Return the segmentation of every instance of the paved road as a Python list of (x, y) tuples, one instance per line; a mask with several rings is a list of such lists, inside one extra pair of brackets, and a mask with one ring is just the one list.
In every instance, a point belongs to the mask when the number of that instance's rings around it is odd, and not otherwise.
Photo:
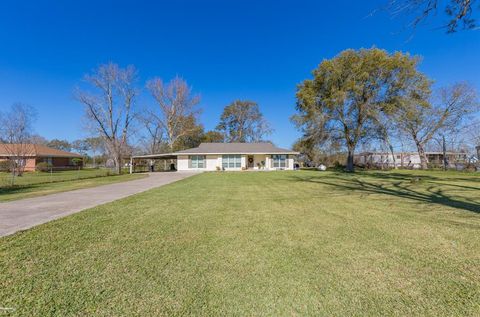
[(198, 173), (192, 172), (170, 172), (168, 173), (150, 173), (148, 177), (141, 179), (77, 190), (9, 202), (0, 203), (0, 236), (4, 236), (12, 234), (18, 231), (27, 229), (46, 222), (56, 219), (90, 208), (122, 198), (157, 187), (171, 183), (191, 176)]

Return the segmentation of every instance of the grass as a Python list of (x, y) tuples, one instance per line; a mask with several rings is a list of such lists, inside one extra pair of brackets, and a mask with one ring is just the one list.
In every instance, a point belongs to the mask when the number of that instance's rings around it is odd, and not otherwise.
[(480, 315), (480, 176), (462, 173), (380, 172), (362, 172), (354, 175), (332, 172), (299, 171), (285, 172), (205, 173), (156, 189), (95, 208), (0, 239), (0, 307), (12, 308), (6, 316), (166, 316), (195, 315), (290, 316), (294, 315), (329, 316), (435, 316)]
[(15, 186), (9, 186), (10, 179), (11, 175), (7, 173), (0, 173), (0, 202), (8, 201), (39, 196), (78, 189), (126, 181), (140, 178), (145, 176), (140, 174), (135, 174), (111, 175), (108, 170), (94, 169), (89, 170), (73, 171), (59, 171), (51, 174), (43, 172), (29, 172), (25, 173), (20, 177), (15, 178)]

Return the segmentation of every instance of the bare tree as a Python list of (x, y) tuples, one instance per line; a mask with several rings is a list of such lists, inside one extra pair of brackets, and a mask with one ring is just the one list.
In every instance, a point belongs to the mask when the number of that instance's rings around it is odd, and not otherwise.
[(134, 108), (138, 90), (136, 86), (137, 78), (137, 72), (134, 66), (128, 66), (125, 68), (121, 68), (116, 64), (111, 63), (100, 66), (92, 73), (85, 76), (85, 81), (91, 85), (90, 89), (85, 90), (77, 89), (75, 95), (76, 99), (85, 106), (85, 112), (91, 129), (103, 138), (106, 148), (114, 163), (116, 172), (120, 174), (122, 157), (126, 153), (127, 147), (127, 143), (132, 123), (135, 117)]
[(445, 13), (449, 20), (444, 26), (447, 30), (447, 33), (452, 33), (461, 28), (466, 29), (475, 29), (476, 25), (474, 15), (474, 11), (478, 8), (474, 5), (479, 3), (477, 0), (449, 0), (445, 1), (435, 0), (389, 0), (389, 9), (396, 15), (406, 13), (414, 16), (413, 20), (411, 23), (414, 28), (430, 16), (435, 14), (440, 10)]
[(453, 130), (466, 121), (467, 116), (477, 111), (479, 107), (476, 93), (474, 89), (465, 83), (458, 83), (446, 88), (439, 89), (438, 100), (434, 100), (429, 104), (422, 104), (415, 102), (405, 104), (397, 109), (394, 115), (397, 126), (410, 137), (415, 144), (421, 161), (421, 169), (428, 169), (428, 160), (425, 151), (426, 145), (441, 131)]
[(164, 144), (164, 130), (162, 126), (155, 117), (147, 113), (148, 114), (139, 116), (139, 120), (142, 125), (146, 131), (146, 135), (141, 138), (141, 141), (143, 144), (147, 153), (152, 154), (160, 153), (162, 149), (162, 145)]
[(28, 158), (32, 158), (34, 152), (34, 148), (30, 142), (33, 128), (32, 126), (36, 116), (36, 110), (30, 106), (19, 103), (11, 105), (10, 111), (9, 111), (0, 115), (0, 139), (2, 139), (4, 143), (3, 147), (8, 155), (8, 159), (10, 163), (10, 169), (12, 173), (12, 186), (14, 183), (15, 177), (23, 174)]
[(49, 142), (46, 138), (42, 136), (37, 134), (32, 134), (29, 139), (29, 143), (40, 145), (45, 145), (46, 147)]
[(200, 101), (200, 96), (192, 94), (191, 90), (186, 81), (178, 76), (166, 84), (159, 78), (155, 78), (147, 82), (147, 88), (158, 105), (158, 111), (153, 111), (149, 114), (155, 119), (158, 126), (162, 128), (165, 134), (165, 140), (170, 150), (173, 150), (175, 142), (180, 138), (190, 133), (194, 126), (191, 125), (191, 117), (196, 118), (201, 110), (196, 108)]

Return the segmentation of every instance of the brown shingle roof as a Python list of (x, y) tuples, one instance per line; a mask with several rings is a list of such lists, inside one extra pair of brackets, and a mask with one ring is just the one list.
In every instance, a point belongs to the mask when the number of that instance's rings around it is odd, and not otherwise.
[(0, 143), (0, 156), (6, 157), (14, 155), (19, 155), (31, 157), (81, 157), (81, 155), (74, 153), (59, 150), (42, 145), (32, 144), (4, 144)]
[(299, 153), (287, 149), (279, 148), (270, 143), (201, 143), (198, 148), (193, 148), (172, 153), (176, 155), (185, 154), (297, 154)]

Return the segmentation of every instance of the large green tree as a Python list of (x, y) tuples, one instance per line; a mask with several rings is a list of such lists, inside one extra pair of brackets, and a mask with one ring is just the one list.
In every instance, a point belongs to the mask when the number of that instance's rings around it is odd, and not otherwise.
[(207, 131), (207, 132), (203, 134), (202, 141), (202, 142), (213, 143), (223, 143), (224, 141), (224, 136), (221, 132), (211, 130), (213, 131)]
[(237, 100), (225, 107), (217, 126), (217, 130), (224, 134), (226, 142), (256, 142), (264, 140), (266, 136), (270, 134), (271, 130), (269, 125), (261, 112), (257, 103), (250, 101)]
[(184, 133), (176, 139), (172, 149), (174, 151), (178, 151), (190, 148), (198, 147), (203, 140), (204, 130), (203, 125), (198, 123), (195, 116), (191, 115), (182, 119), (183, 124)]
[(320, 140), (327, 138), (336, 142), (341, 141), (346, 148), (348, 154), (346, 163), (347, 171), (354, 171), (354, 156), (357, 145), (370, 139), (379, 137), (380, 117), (381, 112), (392, 112), (400, 104), (407, 94), (411, 94), (416, 81), (425, 81), (424, 76), (416, 70), (419, 59), (399, 52), (391, 54), (383, 50), (372, 48), (373, 49), (347, 50), (332, 59), (323, 61), (313, 72), (313, 79), (308, 79), (299, 85), (297, 93), (297, 114), (294, 119), (306, 139), (315, 133)]
[(60, 150), (65, 151), (71, 151), (72, 147), (72, 145), (67, 140), (55, 139), (51, 139), (46, 145), (49, 147)]

